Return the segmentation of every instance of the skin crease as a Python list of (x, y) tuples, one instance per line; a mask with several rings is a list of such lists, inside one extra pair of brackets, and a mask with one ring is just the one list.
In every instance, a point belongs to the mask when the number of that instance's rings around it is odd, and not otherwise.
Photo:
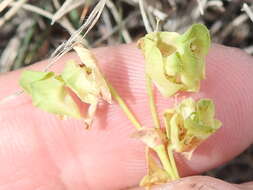
[[(135, 129), (115, 103), (111, 105), (101, 104), (96, 119), (90, 131), (84, 130), (82, 122), (70, 119), (63, 121), (52, 115), (44, 112), (32, 106), (30, 97), (24, 94), (0, 107), (0, 190), (116, 190), (124, 189), (136, 186), (145, 173), (144, 145), (136, 139), (130, 138)], [(184, 94), (184, 96), (190, 95), (196, 98), (204, 97), (213, 99), (216, 106), (216, 117), (223, 122), (223, 127), (200, 146), (189, 161), (176, 154), (181, 176), (193, 175), (218, 166), (236, 156), (248, 147), (253, 142), (253, 92), (253, 71), (252, 58), (239, 50), (218, 45), (213, 45), (207, 58), (207, 78), (202, 83), (200, 91), (197, 95)], [(109, 80), (127, 102), (143, 125), (148, 126), (152, 125), (145, 88), (144, 73), (144, 60), (139, 50), (132, 45), (122, 45), (117, 47), (101, 48), (93, 50), (103, 71)], [(18, 81), (20, 71), (0, 75), (0, 99), (18, 90)], [(157, 105), (160, 112), (166, 108), (172, 107), (176, 100), (172, 98), (166, 100), (157, 93)], [(226, 183), (212, 178), (186, 178), (186, 185), (191, 179), (195, 183), (202, 179), (202, 183), (214, 183), (221, 187)], [(68, 54), (58, 61), (59, 63), (51, 69), (60, 72), (66, 60), (71, 59), (79, 60), (74, 54)], [(47, 60), (32, 66), (31, 69), (40, 70), (46, 66)], [(235, 190), (243, 187), (227, 184), (226, 188), (217, 188)], [(182, 181), (180, 188), (189, 189), (184, 186)]]

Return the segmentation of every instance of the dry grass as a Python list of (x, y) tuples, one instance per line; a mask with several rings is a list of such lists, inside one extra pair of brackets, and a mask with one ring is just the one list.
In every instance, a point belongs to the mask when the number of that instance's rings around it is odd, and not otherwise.
[[(86, 33), (85, 42), (88, 47), (94, 47), (132, 42), (145, 33), (144, 22), (148, 31), (156, 29), (157, 18), (160, 20), (160, 29), (170, 31), (183, 31), (194, 22), (200, 22), (204, 23), (210, 28), (214, 42), (220, 43), (241, 48), (250, 54), (253, 54), (252, 26), (252, 3), (245, 1), (244, 5), (241, 1), (201, 0), (158, 0), (154, 1), (150, 0), (108, 0), (103, 11), (100, 19), (98, 20), (99, 14), (103, 7), (101, 2), (100, 6), (95, 9), (97, 1), (87, 0), (68, 0), (64, 2), (59, 0), (35, 1), (27, 1), (3, 0), (0, 4), (0, 35), (1, 39), (0, 46), (0, 71), (4, 72), (24, 66), (48, 57), (57, 49), (55, 55), (64, 53), (70, 49), (71, 45), (77, 40), (84, 39), (84, 35), (85, 31), (89, 31), (94, 26), (92, 32)], [(11, 58), (5, 57), (12, 49), (16, 50)], [(31, 24), (27, 27), (26, 20), (30, 20), (33, 18)], [(18, 26), (20, 22), (26, 26), (26, 27)], [(81, 18), (86, 15), (83, 23)], [(67, 38), (70, 41), (66, 42)], [(95, 25), (97, 19), (98, 23)]]
[[(159, 29), (161, 30), (182, 32), (193, 23), (198, 22), (206, 24), (211, 32), (213, 42), (241, 48), (253, 56), (253, 3), (249, 0), (242, 1), (238, 0), (231, 1), (211, 0), (112, 0), (101, 0), (98, 2), (94, 0), (51, 0), (37, 1), (33, 0), (29, 1), (25, 0), (2, 0), (0, 3), (0, 72), (5, 72), (25, 66), (42, 59), (50, 57), (58, 58), (71, 49), (74, 42), (82, 40), (89, 47), (96, 47), (108, 45), (113, 45), (135, 41), (147, 31), (152, 31), (157, 29), (157, 20), (160, 21)], [(242, 168), (240, 160), (245, 160), (247, 156), (252, 155), (252, 148), (238, 160), (234, 161), (216, 170), (211, 171), (208, 174), (236, 182), (240, 182), (253, 179), (252, 172), (246, 175), (245, 171), (238, 175), (240, 168)], [(54, 63), (55, 58), (46, 69), (47, 71)], [(249, 165), (248, 170), (252, 170), (252, 165)]]

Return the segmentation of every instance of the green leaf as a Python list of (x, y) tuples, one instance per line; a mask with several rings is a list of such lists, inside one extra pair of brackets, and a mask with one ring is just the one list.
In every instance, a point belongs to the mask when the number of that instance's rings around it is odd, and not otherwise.
[(198, 56), (203, 56), (207, 55), (209, 49), (211, 44), (211, 41), (209, 32), (205, 25), (201, 24), (194, 24), (181, 36), (179, 41), (183, 44), (188, 44), (189, 47), (192, 53)]
[(75, 118), (80, 119), (82, 118), (81, 114), (77, 105), (65, 87), (65, 83), (60, 76), (55, 76), (53, 72), (44, 72), (26, 71), (22, 73), (20, 83), (24, 90), (32, 96), (33, 105), (43, 110), (57, 115), (61, 117), (71, 117)]
[(21, 87), (29, 94), (33, 93), (32, 92), (31, 87), (31, 83), (37, 81), (44, 80), (44, 79), (52, 77), (55, 74), (52, 72), (46, 72), (32, 71), (26, 70), (21, 73), (21, 77), (19, 82)]
[(201, 80), (205, 78), (205, 57), (207, 54), (210, 47), (210, 37), (208, 29), (203, 25), (201, 24), (195, 24), (184, 34), (179, 38), (179, 44), (183, 44), (180, 47), (179, 52), (183, 67), (181, 75), (182, 84), (183, 82), (186, 86), (188, 91), (190, 91), (195, 92), (199, 90), (200, 82)]

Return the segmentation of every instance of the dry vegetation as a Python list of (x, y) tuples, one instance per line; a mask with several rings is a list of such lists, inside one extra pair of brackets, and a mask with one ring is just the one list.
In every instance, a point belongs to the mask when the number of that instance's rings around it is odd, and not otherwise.
[[(19, 68), (49, 57), (60, 45), (71, 37), (72, 41), (66, 46), (68, 47), (75, 39), (84, 40), (88, 47), (98, 47), (108, 45), (114, 45), (124, 43), (129, 43), (135, 41), (146, 32), (141, 15), (138, 0), (107, 0), (106, 4), (99, 20), (90, 32), (83, 39), (83, 36), (89, 29), (97, 15), (96, 15), (89, 20), (88, 16), (92, 14), (97, 1), (93, 0), (45, 0), (41, 1), (31, 0), (0, 0), (0, 72), (5, 72)], [(159, 29), (170, 31), (183, 31), (193, 23), (198, 22), (206, 24), (211, 32), (213, 42), (241, 48), (249, 54), (253, 55), (253, 5), (252, 1), (228, 0), (158, 0), (144, 0), (144, 5), (150, 30), (154, 30), (157, 26), (157, 18), (160, 22)], [(253, 180), (252, 146), (243, 155), (224, 166), (215, 170), (208, 172), (207, 174), (235, 182), (241, 182), (249, 180)], [(78, 33), (75, 32), (83, 26)]]

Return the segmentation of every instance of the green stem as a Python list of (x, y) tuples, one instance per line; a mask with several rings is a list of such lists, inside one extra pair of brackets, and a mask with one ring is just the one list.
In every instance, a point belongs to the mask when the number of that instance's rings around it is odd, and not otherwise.
[(168, 152), (170, 161), (173, 171), (174, 174), (177, 180), (178, 179), (180, 178), (177, 167), (176, 168), (176, 163), (174, 157), (173, 152), (171, 148), (168, 148)]
[(107, 82), (110, 89), (111, 93), (113, 97), (117, 102), (121, 108), (128, 118), (136, 128), (138, 130), (142, 129), (143, 128), (134, 115), (130, 110), (127, 105), (124, 101), (120, 96), (114, 87)]
[(168, 156), (166, 152), (165, 146), (162, 144), (160, 145), (155, 147), (154, 149), (158, 156), (160, 160), (161, 161), (164, 168), (168, 173), (171, 177), (173, 181), (174, 180), (177, 179), (175, 175), (174, 174), (173, 169), (169, 160)]
[(150, 109), (151, 113), (154, 123), (154, 124), (156, 128), (160, 128), (160, 123), (156, 107), (155, 102), (154, 95), (153, 91), (152, 82), (149, 76), (146, 75), (146, 84), (147, 92), (149, 100)]

